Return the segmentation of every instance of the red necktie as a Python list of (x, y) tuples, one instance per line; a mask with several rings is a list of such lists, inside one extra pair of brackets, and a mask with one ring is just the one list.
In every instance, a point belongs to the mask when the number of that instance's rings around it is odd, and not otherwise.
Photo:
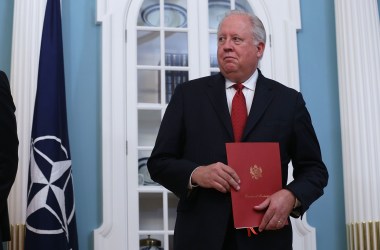
[(238, 83), (233, 85), (236, 91), (232, 101), (231, 116), (232, 122), (235, 141), (236, 142), (237, 142), (241, 141), (241, 138), (246, 124), (247, 116), (247, 108), (245, 98), (243, 93), (242, 90), (245, 86), (240, 83)]
[[(247, 109), (245, 97), (242, 91), (243, 87), (245, 86), (240, 83), (238, 83), (233, 85), (236, 91), (232, 101), (231, 116), (235, 141), (236, 142), (240, 142), (246, 124), (247, 118)], [(252, 228), (247, 228), (248, 236), (249, 238), (253, 232), (254, 236), (258, 234), (255, 229), (251, 227)]]

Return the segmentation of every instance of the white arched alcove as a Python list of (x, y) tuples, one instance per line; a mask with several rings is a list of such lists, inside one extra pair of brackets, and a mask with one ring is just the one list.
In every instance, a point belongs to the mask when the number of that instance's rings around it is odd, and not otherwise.
[[(138, 192), (156, 192), (155, 189), (142, 189), (137, 186), (137, 171), (135, 167), (137, 163), (137, 135), (133, 131), (137, 131), (137, 113), (136, 108), (137, 98), (136, 45), (137, 41), (136, 20), (143, 0), (97, 0), (97, 19), (101, 26), (102, 32), (102, 157), (102, 176), (103, 222), (101, 226), (94, 231), (94, 244), (96, 250), (113, 249), (137, 249), (139, 237), (138, 231), (139, 217), (138, 203), (139, 199)], [(299, 91), (299, 76), (296, 32), (301, 28), (299, 0), (247, 0), (261, 19), (269, 32), (266, 53), (262, 63), (263, 73), (267, 76), (275, 79)], [(316, 249), (315, 229), (309, 226), (304, 215), (303, 219), (292, 220), (294, 235), (294, 249)], [(189, 60), (189, 77), (194, 78), (210, 73), (207, 59), (197, 61)], [(204, 55), (209, 55), (208, 46), (202, 47), (199, 42), (202, 30), (199, 34), (191, 36), (195, 43), (189, 44), (189, 53), (195, 50)], [(200, 13), (204, 12), (204, 5), (208, 1), (200, 0), (191, 0), (192, 4), (187, 6), (188, 13), (195, 12)], [(201, 27), (202, 20), (192, 20), (190, 25)], [(168, 195), (167, 191), (160, 191), (165, 199)], [(164, 244), (168, 244), (166, 237)]]

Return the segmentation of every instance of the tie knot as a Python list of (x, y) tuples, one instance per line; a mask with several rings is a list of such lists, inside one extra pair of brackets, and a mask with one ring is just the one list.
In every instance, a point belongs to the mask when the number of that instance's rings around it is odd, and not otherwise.
[(234, 89), (237, 91), (241, 91), (244, 87), (244, 85), (240, 83), (237, 83), (233, 85)]

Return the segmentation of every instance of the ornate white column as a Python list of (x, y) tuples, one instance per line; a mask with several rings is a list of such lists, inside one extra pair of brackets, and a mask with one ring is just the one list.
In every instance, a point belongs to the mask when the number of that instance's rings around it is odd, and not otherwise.
[(380, 30), (377, 0), (335, 0), (336, 28), (338, 63), (340, 104), (344, 178), (347, 236), (349, 249), (380, 249), (380, 133)]
[(31, 129), (33, 115), (34, 103), (37, 81), (39, 57), (40, 45), (46, 0), (29, 1), (25, 0), (14, 0), (14, 7), (12, 47), (11, 70), (11, 74), (10, 78), (11, 82), (12, 93), (16, 107), (16, 114), (19, 143), (19, 157), (18, 172), (8, 200), (10, 217), (11, 224), (24, 224), (26, 217), (27, 193)]

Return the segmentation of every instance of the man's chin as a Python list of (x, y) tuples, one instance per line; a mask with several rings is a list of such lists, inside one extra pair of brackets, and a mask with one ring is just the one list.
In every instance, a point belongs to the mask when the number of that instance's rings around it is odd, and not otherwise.
[(222, 71), (226, 73), (224, 74), (233, 74), (238, 71), (238, 69), (236, 65), (226, 65), (224, 66)]
[(241, 74), (236, 70), (232, 70), (228, 71), (221, 71), (222, 75), (226, 78), (233, 82), (238, 82), (240, 79), (241, 78)]

